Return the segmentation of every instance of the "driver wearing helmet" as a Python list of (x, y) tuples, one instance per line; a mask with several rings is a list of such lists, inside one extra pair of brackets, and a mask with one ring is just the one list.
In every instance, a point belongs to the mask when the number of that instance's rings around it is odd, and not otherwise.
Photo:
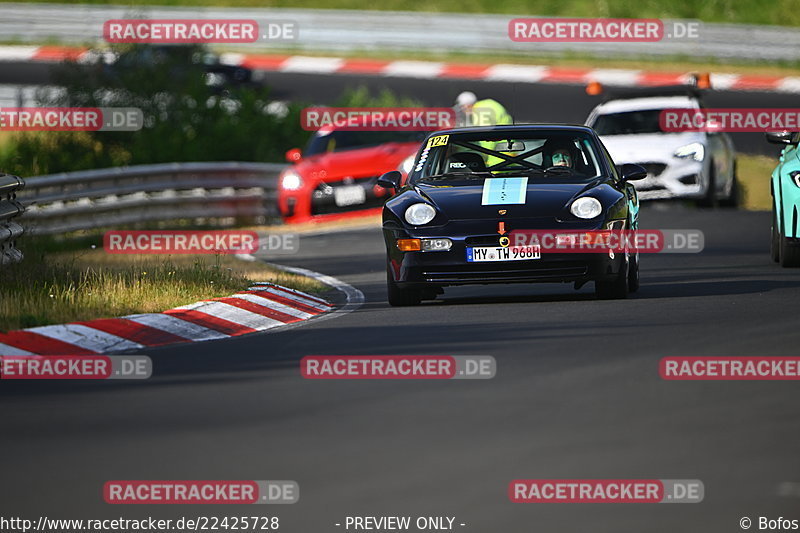
[(574, 169), (576, 162), (576, 151), (572, 143), (568, 141), (553, 139), (549, 139), (543, 146), (543, 156), (542, 163), (544, 168), (555, 167), (562, 167)]

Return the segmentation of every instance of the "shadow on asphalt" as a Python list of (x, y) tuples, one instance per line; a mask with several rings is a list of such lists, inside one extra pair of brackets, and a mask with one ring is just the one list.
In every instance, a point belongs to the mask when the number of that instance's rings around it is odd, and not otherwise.
[[(532, 338), (539, 342), (584, 337), (588, 345), (595, 336), (593, 328), (624, 331), (632, 326), (626, 323), (610, 325), (598, 318), (596, 322), (584, 321), (578, 329), (571, 317), (540, 324), (533, 320), (523, 328), (514, 322), (481, 324), (458, 322), (448, 324), (430, 323), (413, 327), (414, 335), (405, 335), (386, 342), (385, 324), (379, 320), (372, 325), (337, 326), (335, 321), (321, 322), (300, 341), (293, 337), (298, 331), (273, 332), (268, 339), (265, 334), (169, 347), (169, 354), (158, 348), (144, 351), (153, 359), (153, 378), (148, 380), (48, 381), (7, 381), (0, 383), (0, 398), (99, 392), (182, 386), (191, 387), (197, 385), (257, 381), (279, 380), (285, 380), (287, 372), (295, 374), (300, 382), (299, 359), (306, 355), (394, 355), (406, 353), (463, 354), (475, 353), (476, 340), (479, 346), (496, 343), (499, 338), (508, 343)], [(676, 327), (655, 321), (646, 325), (655, 328)], [(470, 328), (470, 339), (458, 336), (465, 326)], [(336, 333), (337, 345), (330, 346), (331, 333)], [(271, 377), (263, 372), (274, 373)]]

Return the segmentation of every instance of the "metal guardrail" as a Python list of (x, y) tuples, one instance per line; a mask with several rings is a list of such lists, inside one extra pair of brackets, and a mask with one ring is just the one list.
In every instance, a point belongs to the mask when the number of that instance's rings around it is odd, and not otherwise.
[(23, 207), (16, 199), (16, 193), (25, 186), (25, 182), (16, 176), (5, 174), (0, 174), (0, 265), (21, 261), (23, 255), (15, 246), (16, 241), (23, 233), (23, 226), (11, 220), (25, 211)]
[[(649, 43), (570, 43), (566, 42), (532, 43), (513, 42), (508, 36), (508, 23), (512, 18), (530, 16), (532, 13), (513, 15), (304, 9), (290, 8), (242, 8), (137, 6), (134, 10), (126, 6), (17, 3), (0, 3), (0, 40), (11, 42), (87, 44), (102, 42), (103, 23), (108, 19), (131, 18), (171, 19), (180, 18), (198, 19), (225, 18), (256, 20), (260, 25), (277, 20), (290, 20), (297, 23), (299, 32), (297, 40), (286, 43), (294, 49), (341, 51), (346, 50), (396, 49), (462, 52), (470, 53), (491, 52), (529, 54), (576, 52), (600, 56), (660, 56), (683, 55), (701, 58), (787, 60), (800, 60), (800, 32), (796, 28), (739, 24), (703, 23), (696, 40), (667, 40)], [(254, 49), (275, 49), (275, 43), (264, 41), (248, 45)]]
[(220, 226), (231, 226), (241, 222), (261, 224), (278, 217), (277, 202), (278, 175), (286, 165), (269, 163), (213, 162), (209, 163), (177, 163), (146, 165), (65, 173), (27, 178), (25, 192), (18, 197), (26, 211), (22, 220), (29, 234), (53, 234), (115, 226), (169, 223), (213, 224)]
[(55, 86), (19, 85), (5, 84), (0, 84), (0, 109), (7, 107), (39, 107), (39, 100), (50, 101), (55, 97), (63, 93), (63, 89)]

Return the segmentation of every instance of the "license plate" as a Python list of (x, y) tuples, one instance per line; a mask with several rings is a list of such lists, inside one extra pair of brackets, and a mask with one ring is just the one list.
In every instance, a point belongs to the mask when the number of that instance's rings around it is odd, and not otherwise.
[(541, 259), (540, 246), (512, 246), (508, 247), (467, 247), (467, 262), (488, 262), (511, 261)]
[(341, 207), (345, 206), (361, 204), (366, 202), (366, 193), (363, 187), (359, 185), (355, 185), (351, 186), (345, 186), (334, 188), (334, 199), (336, 206)]

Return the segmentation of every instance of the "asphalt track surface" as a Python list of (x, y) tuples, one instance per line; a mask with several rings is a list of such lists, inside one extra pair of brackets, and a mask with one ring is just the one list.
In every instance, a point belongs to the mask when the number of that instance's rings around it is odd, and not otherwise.
[[(586, 95), (584, 86), (573, 85), (516, 83), (501, 81), (481, 81), (434, 79), (398, 78), (341, 74), (307, 74), (258, 71), (254, 78), (269, 86), (275, 99), (319, 105), (336, 105), (345, 91), (361, 86), (368, 87), (374, 95), (386, 88), (399, 95), (414, 98), (426, 106), (451, 107), (457, 94), (465, 90), (472, 90), (481, 98), (493, 98), (504, 104), (517, 122), (583, 123), (594, 106), (601, 102), (602, 97)], [(719, 91), (709, 93), (704, 98), (708, 108), (797, 108), (798, 95), (766, 92)], [(42, 84), (53, 83), (53, 65), (44, 63), (9, 62), (0, 64), (0, 84)], [(775, 156), (780, 150), (766, 142), (762, 133), (733, 133), (732, 138), (738, 152)]]
[[(768, 259), (769, 213), (693, 210), (671, 205), (645, 207), (641, 213), (644, 228), (696, 228), (705, 231), (706, 249), (698, 255), (643, 255), (641, 291), (624, 301), (595, 301), (590, 284), (577, 292), (569, 285), (512, 285), (448, 289), (442, 298), (415, 308), (390, 308), (385, 298), (383, 245), (379, 228), (302, 237), (300, 253), (279, 262), (333, 275), (363, 291), (366, 303), (354, 312), (285, 331), (147, 351), (154, 361), (154, 377), (147, 382), (59, 383), (0, 383), (2, 476), (0, 506), (2, 516), (77, 518), (216, 516), (273, 513), (281, 518), (281, 532), (333, 533), (346, 515), (455, 516), (462, 532), (738, 532), (740, 517), (800, 518), (800, 494), (780, 495), (783, 482), (800, 482), (800, 390), (797, 382), (678, 382), (660, 380), (657, 365), (663, 355), (797, 356), (800, 270), (782, 269)], [(102, 483), (117, 479), (290, 479), (300, 482), (301, 502), (290, 506), (113, 506), (102, 503)], [(305, 355), (369, 355), (492, 355), (498, 360), (497, 376), (491, 380), (421, 381), (314, 381), (301, 379), (298, 360)], [(511, 504), (506, 493), (509, 481), (520, 478), (700, 479), (705, 483), (706, 499), (700, 504)]]

